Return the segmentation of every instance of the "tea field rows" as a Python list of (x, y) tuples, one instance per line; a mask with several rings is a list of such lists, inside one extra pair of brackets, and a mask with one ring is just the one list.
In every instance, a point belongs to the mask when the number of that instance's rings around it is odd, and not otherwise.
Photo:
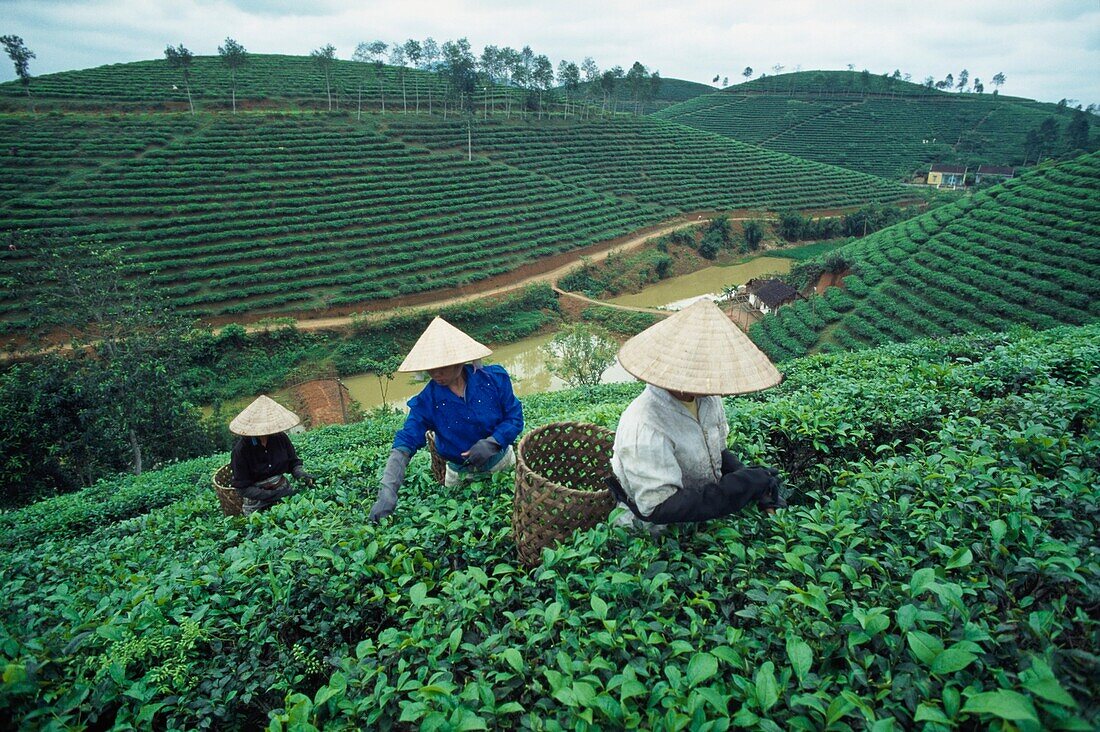
[[(738, 85), (726, 91), (700, 96), (658, 111), (653, 116), (801, 157), (893, 179), (909, 179), (916, 173), (927, 172), (930, 163), (969, 165), (973, 172), (978, 164), (1021, 165), (1025, 157), (1025, 143), (1028, 131), (1038, 127), (1047, 117), (1054, 118), (1060, 137), (1071, 116), (1057, 115), (1054, 106), (1021, 99), (994, 98), (980, 95), (885, 95), (831, 94), (824, 92), (764, 93)], [(898, 88), (915, 86), (898, 82)]]
[[(294, 439), (319, 486), (251, 518), (223, 518), (208, 481), (226, 455), (178, 463), (0, 515), (0, 664), (0, 714), (21, 728), (339, 729), (763, 729), (1089, 729), (1100, 715), (1100, 555), (1096, 485), (1100, 480), (1100, 325), (1027, 334), (958, 337), (790, 361), (781, 387), (726, 401), (731, 447), (748, 461), (776, 465), (786, 478), (792, 506), (771, 519), (752, 509), (724, 520), (672, 528), (659, 539), (602, 524), (545, 553), (534, 569), (519, 567), (509, 529), (513, 489), (511, 472), (459, 489), (443, 489), (431, 481), (427, 454), (415, 456), (395, 515), (378, 527), (365, 520), (399, 415), (309, 432)], [(524, 397), (528, 428), (555, 420), (583, 420), (612, 427), (640, 387), (636, 384)]]
[[(455, 134), (465, 139), (465, 127), (439, 121), (409, 126), (391, 120), (382, 125), (329, 116), (245, 114), (212, 116), (154, 115), (110, 118), (88, 115), (0, 116), (0, 149), (8, 148), (13, 164), (0, 171), (0, 214), (14, 248), (0, 248), (0, 258), (11, 275), (30, 265), (45, 237), (76, 238), (122, 249), (130, 272), (163, 287), (176, 307), (204, 316), (320, 310), (452, 288), (513, 271), (543, 257), (607, 241), (690, 210), (718, 207), (830, 207), (871, 200), (897, 200), (904, 190), (885, 181), (760, 150), (704, 133), (679, 134), (667, 124), (640, 119), (564, 125), (476, 123), (474, 159), (452, 151)], [(29, 292), (7, 279), (0, 284), (0, 317), (9, 332), (24, 325)]]
[[(182, 76), (162, 58), (37, 76), (31, 80), (31, 91), (35, 99), (69, 108), (186, 109), (188, 104)], [(381, 108), (384, 95), (387, 111), (438, 112), (446, 90), (443, 75), (415, 69), (336, 59), (333, 63), (330, 85), (336, 109)], [(250, 53), (245, 64), (236, 72), (236, 96), (238, 106), (254, 107), (283, 106), (291, 102), (312, 109), (329, 108), (324, 73), (311, 57)], [(194, 56), (190, 71), (190, 92), (198, 108), (230, 108), (232, 87), (231, 73), (219, 56)], [(26, 103), (21, 83), (0, 83), (0, 97), (6, 109), (21, 109)], [(504, 109), (509, 97), (515, 99), (520, 91), (495, 85), (488, 90), (489, 100)], [(477, 95), (480, 104), (487, 90), (482, 90)]]
[[(899, 200), (907, 195), (904, 188), (879, 179), (770, 152), (683, 127), (646, 119), (623, 119), (593, 122), (582, 126), (554, 125), (523, 127), (493, 121), (480, 125), (472, 143), (475, 152), (492, 159), (601, 192), (634, 200), (670, 206), (682, 211), (701, 209), (765, 208), (769, 209), (814, 207), (827, 198), (839, 206)], [(466, 129), (461, 123), (423, 125), (415, 120), (397, 119), (390, 126), (391, 133), (406, 141), (438, 150), (466, 149)]]
[(782, 360), (818, 348), (862, 348), (875, 344), (970, 331), (1002, 330), (1016, 324), (1045, 329), (1061, 323), (1080, 324), (1100, 319), (1100, 152), (1046, 167), (876, 233), (835, 251), (853, 263), (853, 273), (844, 279), (844, 289), (831, 288), (823, 295), (785, 307), (751, 327), (751, 336), (772, 358)]

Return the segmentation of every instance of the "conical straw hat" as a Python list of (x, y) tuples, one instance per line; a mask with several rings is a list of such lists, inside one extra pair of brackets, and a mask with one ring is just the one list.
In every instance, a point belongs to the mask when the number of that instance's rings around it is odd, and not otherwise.
[(642, 381), (670, 390), (699, 395), (725, 395), (758, 391), (778, 384), (783, 377), (763, 352), (710, 300), (700, 300), (666, 319), (653, 325), (627, 341), (619, 351), (618, 358), (624, 369)]
[(425, 371), (431, 369), (470, 362), (490, 355), (492, 351), (440, 317), (436, 316), (414, 345), (398, 369), (399, 372)]
[(275, 434), (289, 429), (300, 423), (300, 418), (292, 412), (265, 395), (261, 395), (257, 398), (236, 417), (231, 422), (229, 426), (231, 432), (241, 436), (259, 436)]

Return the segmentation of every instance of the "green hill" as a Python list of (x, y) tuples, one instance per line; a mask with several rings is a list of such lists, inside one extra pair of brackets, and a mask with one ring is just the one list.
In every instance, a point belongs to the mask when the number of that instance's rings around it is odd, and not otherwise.
[[(105, 65), (90, 69), (69, 71), (33, 77), (29, 88), (36, 101), (48, 107), (72, 110), (83, 108), (103, 109), (182, 110), (189, 106), (181, 73), (171, 67), (165, 59)], [(408, 68), (340, 60), (334, 60), (330, 84), (336, 108), (356, 110), (360, 102), (373, 109), (380, 108), (383, 98), (394, 108), (428, 111), (430, 104), (437, 108), (445, 93), (445, 82), (439, 74)], [(328, 99), (323, 71), (310, 56), (251, 54), (235, 76), (238, 107), (284, 108), (288, 105), (327, 110)], [(190, 90), (198, 109), (225, 109), (231, 106), (232, 76), (219, 56), (195, 56), (190, 69)], [(23, 86), (14, 80), (0, 85), (0, 109), (9, 111), (26, 109)], [(511, 93), (504, 87), (493, 87), (489, 93), (503, 98)]]
[[(770, 519), (756, 512), (671, 531), (656, 540), (602, 524), (545, 553), (530, 572), (518, 566), (509, 528), (513, 490), (510, 473), (460, 489), (442, 489), (430, 479), (427, 454), (416, 455), (394, 517), (378, 528), (365, 520), (398, 417), (306, 433), (295, 443), (320, 485), (250, 519), (222, 517), (208, 480), (226, 456), (183, 462), (137, 477), (123, 477), (0, 516), (0, 576), (6, 597), (0, 612), (0, 708), (12, 727), (27, 728), (297, 729), (485, 728), (704, 729), (909, 729), (932, 723), (947, 728), (1085, 729), (1100, 715), (1097, 538), (1100, 426), (1100, 326), (1027, 335), (954, 338), (790, 362), (782, 386), (759, 395), (727, 399), (732, 446), (748, 460), (778, 465), (786, 476), (792, 507)], [(637, 384), (525, 398), (529, 427), (566, 418), (614, 426)]]
[[(357, 123), (353, 115), (13, 115), (0, 116), (0, 149), (10, 152), (0, 173), (0, 212), (5, 230), (23, 232), (16, 248), (0, 250), (0, 258), (11, 275), (33, 260), (39, 236), (74, 237), (122, 248), (134, 273), (165, 287), (176, 306), (202, 316), (318, 310), (454, 287), (512, 271), (539, 258), (608, 240), (687, 211), (716, 208), (830, 207), (903, 198), (905, 188), (880, 179), (763, 150), (717, 136), (646, 118), (560, 122), (475, 120), (472, 129), (474, 159), (468, 161), (466, 124), (412, 115), (372, 115)], [(29, 293), (6, 279), (0, 285), (0, 314), (9, 330), (21, 327)]]
[[(619, 80), (612, 95), (615, 108), (621, 111), (637, 111), (648, 113), (685, 101), (714, 92), (716, 87), (707, 84), (674, 78), (661, 78), (660, 84), (653, 99), (636, 104), (625, 81)], [(598, 82), (579, 84), (579, 96), (595, 106), (603, 105), (603, 93)], [(556, 90), (563, 94), (562, 87)]]
[[(1027, 135), (1049, 118), (1054, 122), (1056, 138), (1045, 149), (1044, 156), (1066, 152), (1065, 130), (1073, 115), (1052, 105), (1022, 99), (981, 94), (950, 94), (897, 80), (875, 76), (865, 79), (855, 72), (803, 72), (759, 79), (657, 111), (654, 116), (797, 156), (886, 177), (907, 180), (935, 163), (966, 165), (973, 169), (980, 164), (1015, 166), (1035, 161), (1036, 154), (1027, 150)], [(1095, 129), (1096, 119), (1090, 114), (1086, 117)]]
[(1044, 166), (1005, 183), (881, 231), (836, 250), (835, 254), (851, 263), (853, 274), (844, 279), (844, 288), (830, 288), (824, 295), (794, 304), (752, 326), (752, 338), (774, 358), (786, 358), (814, 348), (856, 348), (879, 343), (954, 333), (1004, 329), (1018, 323), (1041, 329), (1061, 323), (1083, 323), (1100, 319), (1100, 152), (1055, 165)]

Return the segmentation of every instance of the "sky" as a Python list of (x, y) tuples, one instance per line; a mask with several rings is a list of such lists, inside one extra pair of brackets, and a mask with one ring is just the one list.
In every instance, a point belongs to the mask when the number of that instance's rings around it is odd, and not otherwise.
[[(1074, 105), (1100, 102), (1100, 0), (683, 0), (656, 2), (641, 0), (344, 0), (0, 0), (0, 35), (18, 35), (37, 56), (30, 63), (31, 76), (114, 63), (163, 58), (164, 47), (181, 43), (197, 55), (213, 55), (228, 36), (240, 42), (249, 52), (303, 55), (327, 44), (335, 45), (338, 58), (349, 59), (359, 42), (433, 38), (438, 42), (466, 37), (477, 53), (486, 45), (530, 47), (554, 62), (592, 57), (601, 69), (640, 62), (663, 76), (710, 84), (715, 75), (737, 82), (746, 66), (759, 73), (849, 68), (880, 74), (899, 70), (917, 82), (969, 70), (970, 81), (980, 78), (989, 94), (996, 73), (1006, 76), (1001, 93), (1055, 102), (1066, 97)], [(15, 79), (14, 66), (1, 58), (0, 81)]]

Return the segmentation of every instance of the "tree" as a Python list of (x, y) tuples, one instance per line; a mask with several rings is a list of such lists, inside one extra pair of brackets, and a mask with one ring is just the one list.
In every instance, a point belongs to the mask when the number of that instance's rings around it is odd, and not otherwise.
[[(31, 433), (24, 432), (21, 439), (39, 442), (40, 454), (51, 460), (62, 488), (91, 482), (106, 473), (127, 468), (137, 474), (156, 461), (195, 455), (214, 447), (201, 426), (198, 410), (187, 402), (180, 381), (194, 324), (169, 310), (166, 297), (146, 283), (130, 279), (120, 251), (85, 242), (35, 241), (25, 246), (35, 253), (30, 267), (19, 275), (31, 300), (33, 327), (35, 334), (67, 334), (73, 355), (48, 357), (41, 366), (28, 367), (21, 376), (32, 379), (38, 388), (51, 388), (54, 392), (36, 403), (35, 410), (66, 410), (48, 417), (48, 426)], [(12, 383), (3, 383), (4, 399)]]
[[(590, 99), (597, 91), (601, 74), (599, 67), (591, 57), (586, 57), (581, 64), (581, 71), (583, 72), (585, 85), (584, 94), (586, 101)], [(586, 105), (586, 117), (590, 107)]]
[[(380, 86), (381, 112), (385, 113), (384, 65), (384, 55), (389, 45), (382, 41), (377, 40), (370, 42), (361, 42), (357, 46), (352, 60), (370, 64), (369, 67), (377, 78)], [(360, 98), (361, 96), (361, 85), (360, 87)]]
[[(609, 105), (609, 102), (613, 104), (614, 93), (619, 80), (626, 76), (623, 70), (620, 66), (616, 66), (604, 71), (600, 78), (600, 86), (603, 94), (604, 102), (604, 110), (606, 111)], [(612, 105), (612, 113), (615, 109)]]
[(619, 346), (602, 328), (581, 323), (575, 323), (562, 329), (542, 350), (547, 359), (547, 367), (551, 374), (563, 379), (572, 388), (598, 385), (603, 372), (614, 363)]
[(440, 60), (441, 54), (438, 44), (432, 37), (427, 37), (422, 45), (422, 56), (424, 64), (424, 70), (433, 70), (436, 63)]
[(729, 84), (729, 80), (728, 76), (722, 78), (722, 87), (724, 88), (728, 86)]
[(742, 72), (742, 76), (748, 81), (753, 74), (753, 70), (751, 66), (746, 66)]
[(973, 84), (974, 92), (981, 95), (984, 91), (984, 86), (979, 78), (975, 77)]
[(627, 72), (625, 78), (632, 98), (634, 102), (636, 115), (641, 113), (639, 105), (644, 96), (644, 91), (648, 84), (649, 73), (645, 66), (636, 60)]
[(1075, 150), (1086, 150), (1089, 148), (1090, 126), (1088, 115), (1084, 110), (1075, 110), (1071, 120), (1068, 124), (1065, 131), (1066, 142), (1070, 149)]
[(995, 93), (999, 92), (1000, 87), (1005, 84), (1006, 78), (1003, 72), (999, 72), (992, 77), (992, 82), (995, 88)]
[(745, 247), (748, 251), (755, 251), (760, 245), (764, 237), (764, 228), (761, 222), (755, 220), (751, 220), (744, 223), (743, 232)]
[(328, 44), (311, 52), (310, 56), (321, 71), (325, 82), (326, 92), (328, 103), (328, 111), (332, 110), (331, 78), (336, 56), (336, 49), (332, 44)]
[(236, 76), (237, 70), (243, 66), (247, 60), (247, 53), (244, 47), (239, 43), (233, 39), (227, 37), (224, 46), (219, 46), (218, 51), (225, 65), (230, 69), (231, 81), (232, 111), (236, 112), (235, 100), (236, 82)]
[(389, 65), (396, 68), (397, 72), (398, 80), (400, 84), (402, 93), (403, 113), (407, 114), (407, 96), (405, 72), (406, 59), (403, 44), (395, 43), (390, 46)]
[(969, 77), (969, 73), (967, 69), (964, 69), (960, 72), (956, 86), (957, 91), (964, 92), (967, 88)]
[[(447, 83), (448, 95), (457, 110), (472, 111), (472, 104), (473, 96), (476, 86), (476, 66), (469, 42), (466, 38), (460, 38), (457, 42), (447, 41), (442, 45), (442, 73)], [(446, 116), (446, 105), (444, 111)]]
[[(423, 50), (419, 41), (412, 39), (408, 39), (403, 46), (406, 59), (413, 68), (419, 68), (423, 55)], [(420, 103), (419, 99), (420, 83), (414, 83), (415, 101), (415, 113), (419, 115), (419, 107)]]
[(933, 76), (927, 76), (924, 80), (923, 84), (927, 89), (932, 89), (936, 83)]
[(167, 46), (164, 53), (167, 61), (171, 68), (179, 70), (182, 76), (185, 87), (190, 109), (192, 116), (194, 113), (194, 107), (189, 86), (190, 68), (193, 58), (192, 53), (180, 43), (177, 47)]
[(1060, 115), (1064, 115), (1066, 113), (1068, 105), (1068, 101), (1066, 98), (1062, 98), (1056, 105), (1056, 113)]
[(580, 69), (576, 63), (562, 59), (559, 63), (557, 72), (558, 82), (566, 91), (566, 116), (568, 112), (570, 101), (574, 98), (579, 88), (580, 80)]
[(29, 60), (37, 57), (35, 53), (27, 48), (22, 38), (14, 35), (0, 36), (0, 42), (13, 63), (15, 72), (23, 86), (29, 102), (31, 97), (29, 87), (31, 76), (29, 72)]
[(539, 93), (538, 99), (539, 113), (540, 120), (543, 112), (543, 94), (547, 92), (553, 87), (554, 79), (554, 72), (552, 63), (547, 55), (541, 54), (535, 57), (532, 75), (532, 79), (536, 88)]
[(382, 409), (388, 409), (388, 390), (402, 361), (394, 355), (383, 359), (365, 358), (360, 360), (358, 366), (361, 372), (373, 374), (378, 380), (382, 402)]

